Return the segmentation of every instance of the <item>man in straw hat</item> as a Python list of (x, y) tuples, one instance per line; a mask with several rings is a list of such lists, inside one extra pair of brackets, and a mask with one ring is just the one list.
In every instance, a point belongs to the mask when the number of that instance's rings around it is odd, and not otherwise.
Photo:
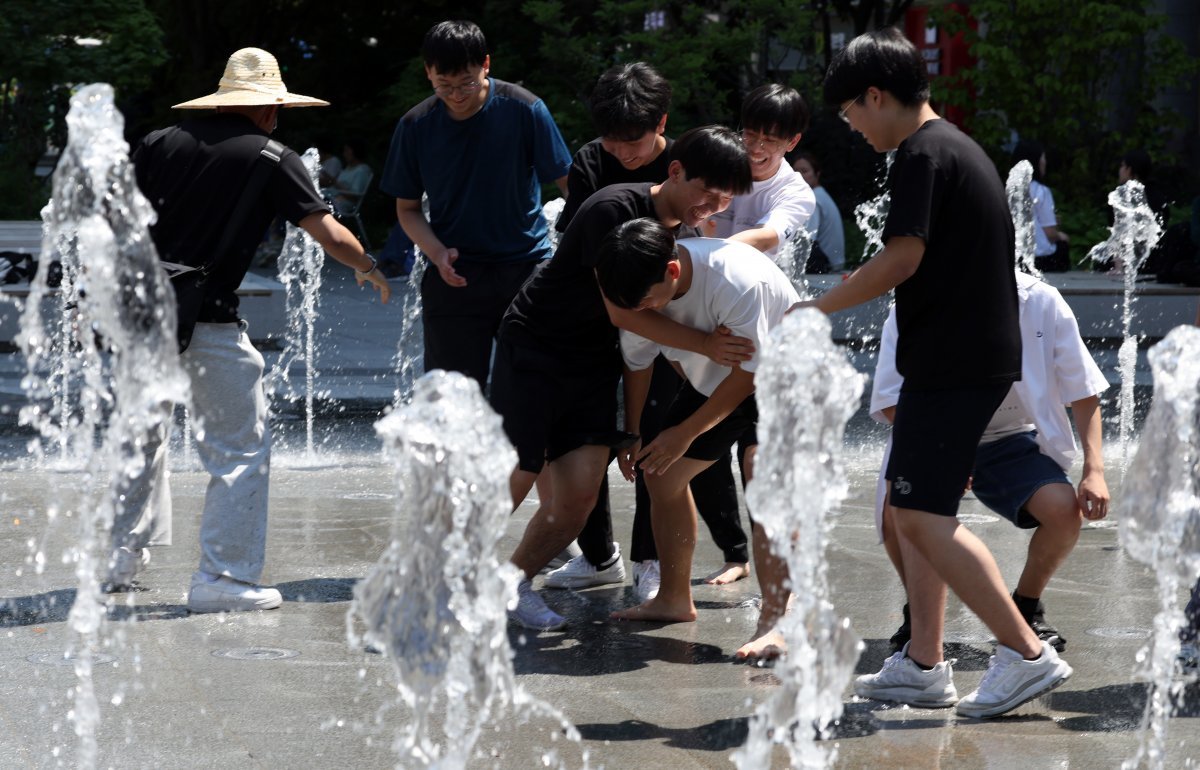
[[(297, 154), (277, 143), (267, 144), (281, 107), (327, 106), (326, 101), (287, 92), (275, 58), (266, 51), (249, 47), (231, 54), (216, 93), (176, 105), (180, 109), (215, 109), (215, 113), (200, 116), (147, 135), (133, 155), (138, 184), (159, 215), (150, 232), (163, 260), (200, 269), (175, 281), (180, 317), (181, 363), (189, 375), (201, 460), (211, 476), (200, 527), (201, 561), (191, 581), (187, 607), (194, 612), (276, 609), (282, 600), (278, 590), (258, 585), (265, 561), (270, 445), (267, 404), (261, 381), (265, 362), (249, 340), (246, 322), (239, 318), (236, 292), (250, 266), (257, 243), (273, 218), (279, 215), (309, 232), (335, 260), (355, 270), (357, 283), (371, 282), (385, 303), (391, 294), (387, 281), (353, 235), (333, 218)], [(147, 546), (169, 544), (171, 507), (167, 484), (165, 436), (155, 436), (147, 452), (152, 462), (125, 489), (125, 506), (114, 523), (108, 586), (113, 591), (130, 587), (137, 572), (148, 562)]]

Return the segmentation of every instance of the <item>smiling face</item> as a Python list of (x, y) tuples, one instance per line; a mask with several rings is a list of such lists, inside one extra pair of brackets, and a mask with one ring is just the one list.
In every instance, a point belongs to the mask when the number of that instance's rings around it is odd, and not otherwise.
[(667, 116), (663, 115), (657, 127), (645, 132), (642, 136), (630, 139), (607, 136), (601, 137), (601, 145), (604, 150), (616, 158), (626, 170), (633, 170), (643, 167), (656, 159), (666, 146), (664, 135)]
[(710, 187), (702, 178), (687, 179), (682, 165), (677, 161), (671, 163), (671, 192), (668, 199), (672, 215), (686, 226), (696, 227), (706, 220), (729, 207), (734, 196), (728, 191)]
[(426, 65), (426, 74), (436, 94), (454, 119), (463, 119), (472, 115), (482, 107), (487, 97), (487, 76), (490, 66), (490, 57), (485, 57), (483, 66), (470, 66), (464, 71), (453, 73), (442, 73), (432, 66)]
[(764, 181), (773, 177), (779, 170), (787, 153), (794, 149), (801, 137), (800, 133), (790, 138), (781, 137), (768, 133), (744, 128), (741, 133), (749, 159), (753, 181)]

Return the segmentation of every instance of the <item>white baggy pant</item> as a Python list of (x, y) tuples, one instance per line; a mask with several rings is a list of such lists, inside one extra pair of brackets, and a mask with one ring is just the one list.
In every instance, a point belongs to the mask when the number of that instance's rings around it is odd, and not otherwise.
[[(201, 550), (199, 570), (249, 583), (260, 581), (265, 559), (271, 438), (267, 404), (262, 382), (265, 361), (249, 340), (244, 322), (227, 324), (197, 323), (189, 348), (179, 358), (191, 382), (192, 408), (199, 457), (209, 477), (199, 535)], [(146, 460), (143, 470), (123, 483), (113, 526), (113, 547), (139, 548), (171, 544), (171, 508), (167, 454), (170, 417), (168, 410), (156, 435), (150, 437), (143, 449)]]

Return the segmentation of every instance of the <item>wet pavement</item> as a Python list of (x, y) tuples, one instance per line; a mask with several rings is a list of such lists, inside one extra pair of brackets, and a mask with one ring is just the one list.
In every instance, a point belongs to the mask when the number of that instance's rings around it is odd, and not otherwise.
[[(395, 522), (411, 512), (396, 510), (396, 481), (370, 425), (390, 396), (387, 356), (395, 349), (399, 303), (378, 313), (347, 285), (334, 284), (330, 311), (341, 313), (338, 349), (318, 368), (356, 359), (365, 380), (356, 399), (352, 374), (327, 398), (357, 414), (318, 422), (318, 456), (303, 457), (302, 425), (293, 409), (280, 407), (265, 581), (278, 585), (286, 600), (279, 611), (224, 616), (188, 614), (182, 605), (197, 558), (196, 526), (206, 479), (175, 453), (175, 546), (155, 549), (139, 592), (118, 597), (109, 608), (104, 662), (93, 675), (102, 713), (99, 766), (123, 767), (382, 768), (396, 763), (391, 745), (407, 713), (398, 703), (388, 660), (347, 642), (347, 615), (353, 586), (383, 553)], [(729, 756), (746, 739), (748, 715), (775, 687), (771, 670), (732, 663), (731, 654), (754, 630), (756, 584), (752, 578), (728, 587), (695, 586), (699, 621), (673, 625), (608, 623), (608, 612), (631, 602), (629, 585), (545, 593), (550, 605), (571, 621), (563, 632), (535, 633), (509, 629), (519, 683), (561, 711), (579, 728), (581, 747), (551, 740), (555, 725), (542, 717), (523, 725), (510, 715), (482, 735), (473, 767), (532, 768), (554, 746), (568, 767), (580, 767), (585, 749), (592, 767), (731, 767)], [(1074, 676), (1064, 686), (1002, 718), (985, 721), (958, 719), (951, 710), (921, 710), (847, 698), (845, 714), (828, 745), (837, 744), (836, 766), (851, 768), (971, 768), (1116, 767), (1136, 751), (1147, 686), (1135, 671), (1157, 607), (1155, 577), (1119, 548), (1114, 526), (1085, 527), (1075, 552), (1046, 592), (1047, 617), (1066, 637)], [(78, 748), (70, 717), (77, 676), (63, 654), (72, 636), (67, 620), (77, 581), (64, 556), (76, 541), (86, 473), (30, 467), (24, 456), (25, 436), (8, 415), (0, 445), (0, 635), (0, 767), (75, 767)], [(875, 672), (889, 651), (886, 641), (899, 624), (903, 593), (875, 537), (872, 510), (880, 433), (860, 414), (853, 422), (847, 456), (852, 492), (837, 517), (828, 554), (832, 601), (866, 643), (856, 673)], [(957, 658), (956, 682), (961, 695), (977, 685), (991, 648), (987, 631), (952, 597), (947, 614), (948, 657)], [(991, 546), (1011, 586), (1021, 566), (1027, 537), (969, 498), (960, 519)], [(1182, 712), (1170, 723), (1166, 767), (1184, 767), (1200, 754), (1200, 688), (1184, 688)], [(632, 515), (632, 488), (612, 474), (615, 529), (626, 546)], [(694, 576), (719, 567), (720, 557), (702, 526)], [(510, 552), (533, 510), (527, 503), (510, 520), (499, 551)], [(1115, 470), (1109, 484), (1120, 494)]]

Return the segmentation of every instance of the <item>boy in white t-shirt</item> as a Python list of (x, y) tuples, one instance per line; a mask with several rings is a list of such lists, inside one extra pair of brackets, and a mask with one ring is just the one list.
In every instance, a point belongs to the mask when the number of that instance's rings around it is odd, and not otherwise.
[[(617, 454), (625, 478), (633, 480), (635, 463), (643, 470), (651, 499), (652, 522), (661, 565), (661, 586), (657, 595), (638, 606), (612, 614), (615, 619), (687, 622), (697, 618), (690, 590), (691, 563), (696, 539), (696, 507), (688, 483), (738, 444), (744, 478), (752, 477), (757, 412), (753, 395), (757, 354), (738, 368), (724, 367), (685, 351), (660, 345), (630, 332), (621, 331), (621, 347), (625, 362), (625, 429), (637, 431), (655, 357), (661, 353), (687, 381), (668, 409), (662, 432), (644, 448), (639, 442)], [(756, 350), (799, 297), (789, 280), (766, 255), (740, 242), (703, 238), (675, 241), (670, 231), (653, 219), (637, 219), (615, 228), (602, 244), (595, 272), (607, 301), (619, 307), (640, 310), (652, 309), (681, 324), (728, 328), (733, 334), (754, 340)], [(752, 641), (737, 651), (740, 658), (778, 652), (783, 646), (774, 629), (786, 608), (786, 566), (772, 554), (761, 528), (754, 524), (753, 551), (764, 599), (758, 628)]]
[(809, 111), (802, 97), (795, 89), (778, 84), (767, 84), (754, 89), (744, 99), (741, 112), (742, 137), (750, 156), (753, 185), (750, 193), (736, 197), (729, 208), (712, 219), (705, 235), (742, 241), (771, 256), (776, 254), (780, 245), (791, 240), (808, 220), (816, 206), (815, 194), (800, 174), (784, 161), (785, 155), (795, 148), (808, 124)]

